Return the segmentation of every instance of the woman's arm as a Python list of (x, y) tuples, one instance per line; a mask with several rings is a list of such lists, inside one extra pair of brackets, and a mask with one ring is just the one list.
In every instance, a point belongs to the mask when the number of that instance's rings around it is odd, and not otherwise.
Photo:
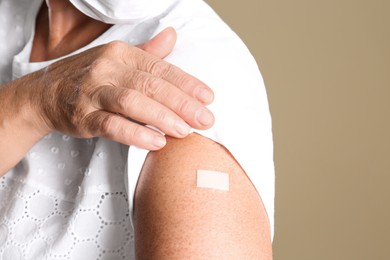
[[(150, 153), (145, 163), (136, 189), (134, 214), (136, 251), (137, 259), (268, 259), (272, 259), (270, 228), (267, 215), (257, 192), (243, 170), (226, 149), (213, 141), (196, 134), (192, 134), (184, 139), (168, 138), (168, 143), (162, 150)], [(197, 187), (197, 171), (201, 169), (222, 172), (229, 175), (229, 191)]]
[(16, 164), (34, 144), (49, 132), (41, 122), (37, 108), (32, 102), (31, 92), (29, 88), (34, 86), (38, 81), (38, 74), (31, 74), (24, 77), (8, 83), (0, 87), (0, 176), (6, 172)]
[(74, 56), (56, 62), (46, 68), (33, 73), (0, 87), (0, 176), (13, 167), (40, 138), (52, 131), (59, 131), (72, 136), (81, 138), (102, 137), (129, 145), (134, 145), (156, 151), (165, 145), (165, 137), (160, 133), (126, 118), (157, 127), (165, 133), (179, 138), (188, 135), (191, 126), (200, 129), (208, 129), (213, 123), (213, 115), (204, 107), (214, 99), (211, 89), (195, 78), (161, 59), (172, 51), (176, 38), (175, 30), (169, 28), (142, 46), (142, 50), (122, 42), (114, 42), (93, 48)]

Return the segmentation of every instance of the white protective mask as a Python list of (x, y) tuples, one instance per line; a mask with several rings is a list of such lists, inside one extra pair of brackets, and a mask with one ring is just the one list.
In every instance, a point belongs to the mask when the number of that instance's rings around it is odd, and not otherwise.
[(137, 23), (149, 18), (156, 16), (163, 12), (178, 0), (70, 0), (71, 3), (78, 9), (86, 15), (92, 18), (109, 24), (132, 23)]

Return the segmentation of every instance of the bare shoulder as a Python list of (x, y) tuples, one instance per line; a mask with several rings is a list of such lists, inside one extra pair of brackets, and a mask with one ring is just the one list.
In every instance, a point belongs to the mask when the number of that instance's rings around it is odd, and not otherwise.
[(269, 222), (260, 197), (243, 170), (233, 157), (223, 146), (198, 134), (192, 134), (184, 139), (168, 138), (168, 142), (165, 148), (159, 151), (150, 153), (146, 160), (136, 189), (134, 217), (135, 221), (136, 253), (139, 258), (149, 259), (272, 259), (272, 255)]

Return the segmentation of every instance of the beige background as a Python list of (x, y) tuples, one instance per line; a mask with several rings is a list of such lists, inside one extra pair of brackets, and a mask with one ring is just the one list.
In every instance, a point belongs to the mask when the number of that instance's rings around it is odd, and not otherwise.
[(372, 260), (390, 259), (390, 101), (390, 1), (386, 0), (277, 0), (243, 0), (239, 1), (221, 0), (207, 0), (243, 39), (257, 59), (266, 83), (273, 120), (277, 180), (276, 209), (276, 233), (274, 241), (274, 260), (280, 260)]

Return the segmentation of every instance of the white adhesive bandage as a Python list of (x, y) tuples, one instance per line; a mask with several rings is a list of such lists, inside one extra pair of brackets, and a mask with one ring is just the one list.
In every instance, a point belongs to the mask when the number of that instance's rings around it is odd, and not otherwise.
[(206, 170), (197, 170), (197, 187), (200, 188), (208, 188), (221, 190), (225, 191), (229, 191), (229, 174), (222, 172)]

